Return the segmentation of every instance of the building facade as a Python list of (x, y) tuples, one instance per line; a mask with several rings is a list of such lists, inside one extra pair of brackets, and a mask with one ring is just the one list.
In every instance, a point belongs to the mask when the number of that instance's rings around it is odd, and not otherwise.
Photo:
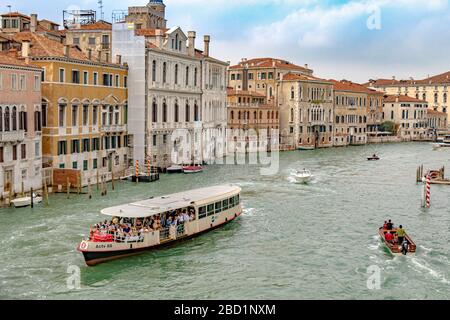
[[(195, 49), (196, 33), (192, 31), (187, 34), (179, 27), (165, 29), (165, 25), (159, 24), (160, 28), (145, 28), (143, 15), (158, 1), (152, 1), (140, 11), (136, 7), (130, 8), (125, 23), (118, 23), (113, 26), (117, 31), (113, 33), (113, 41), (118, 41), (113, 46), (113, 53), (121, 54), (130, 65), (130, 89), (134, 94), (134, 98), (140, 96), (140, 100), (130, 100), (130, 121), (133, 149), (133, 157), (135, 161), (146, 162), (150, 159), (153, 166), (163, 171), (174, 164), (208, 163), (224, 155), (226, 144), (226, 69), (229, 64), (210, 57), (210, 36), (204, 36), (204, 51)], [(138, 20), (133, 20), (136, 11), (141, 12)], [(153, 18), (150, 13), (149, 21)]]
[(41, 69), (20, 58), (16, 50), (5, 52), (0, 52), (0, 204), (5, 198), (9, 199), (17, 194), (41, 189), (42, 185), (42, 152), (41, 135), (42, 131), (41, 114)]
[(345, 80), (338, 81), (332, 80), (334, 87), (334, 103), (335, 119), (334, 146), (363, 145), (367, 143), (368, 111), (370, 108), (369, 94), (373, 94), (373, 92), (362, 85)]
[(428, 123), (427, 114), (428, 104), (426, 101), (403, 95), (389, 95), (385, 97), (383, 106), (384, 120), (392, 122), (395, 124), (395, 134), (404, 140), (419, 140), (428, 139)]
[(271, 137), (273, 130), (279, 131), (279, 111), (275, 104), (268, 104), (266, 96), (262, 94), (255, 92), (236, 90), (229, 88), (228, 93), (228, 153), (244, 153), (264, 151), (271, 151), (278, 145), (273, 145)]
[(45, 168), (62, 169), (70, 169), (79, 172), (81, 180), (79, 181), (84, 187), (89, 181), (93, 183), (97, 182), (97, 176), (114, 172), (117, 176), (128, 168), (127, 141), (127, 67), (118, 63), (114, 64), (90, 59), (76, 46), (64, 45), (60, 42), (50, 39), (43, 35), (27, 31), (14, 34), (14, 41), (22, 44), (20, 53), (23, 58), (42, 69), (41, 79), (42, 83), (41, 89), (42, 95), (41, 103), (42, 147), (42, 163)]
[(289, 73), (304, 75), (313, 75), (313, 70), (309, 69), (307, 65), (303, 67), (296, 65), (285, 60), (273, 58), (261, 58), (249, 59), (243, 58), (239, 64), (231, 66), (228, 72), (228, 86), (234, 90), (253, 91), (265, 95), (268, 103), (273, 103), (277, 104), (278, 90), (278, 83), (282, 76)]
[(333, 147), (333, 121), (334, 117), (333, 104), (333, 83), (310, 75), (304, 75), (289, 73), (282, 76), (280, 82), (279, 94), (281, 139), (281, 144), (284, 149), (302, 149), (309, 150), (319, 148)]
[(427, 101), (429, 108), (437, 111), (446, 113), (448, 115), (447, 124), (450, 119), (450, 114), (449, 109), (450, 103), (449, 99), (450, 77), (450, 72), (428, 77), (424, 79), (417, 80), (413, 79), (403, 80), (396, 80), (394, 76), (392, 79), (383, 79), (371, 80), (365, 85), (389, 95), (406, 95), (410, 97), (422, 100)]

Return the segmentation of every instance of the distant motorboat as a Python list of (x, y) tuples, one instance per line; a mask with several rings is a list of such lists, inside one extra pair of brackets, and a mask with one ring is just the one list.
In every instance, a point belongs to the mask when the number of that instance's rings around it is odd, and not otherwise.
[[(21, 208), (31, 206), (32, 198), (30, 197), (21, 197), (23, 198), (18, 198), (14, 200), (11, 201), (11, 204), (16, 208)], [(33, 194), (33, 203), (36, 204), (42, 203), (43, 199), (42, 197), (38, 196), (35, 194)]]
[(368, 161), (379, 161), (380, 159), (380, 157), (376, 155), (372, 155), (374, 156), (367, 158)]
[(303, 151), (311, 151), (316, 149), (315, 146), (300, 146), (299, 145), (298, 150)]
[(301, 171), (296, 171), (292, 176), (295, 180), (295, 182), (301, 184), (305, 184), (311, 181), (313, 177), (312, 173), (308, 170), (305, 169)]
[(179, 173), (183, 173), (183, 167), (181, 166), (176, 165), (172, 166), (168, 168), (167, 169), (167, 173), (172, 174)]
[(186, 174), (191, 174), (200, 173), (204, 170), (202, 166), (195, 165), (193, 166), (189, 166), (183, 167), (183, 172)]
[(446, 148), (450, 148), (450, 140), (449, 142), (445, 142), (435, 143), (432, 144), (434, 150), (435, 149)]

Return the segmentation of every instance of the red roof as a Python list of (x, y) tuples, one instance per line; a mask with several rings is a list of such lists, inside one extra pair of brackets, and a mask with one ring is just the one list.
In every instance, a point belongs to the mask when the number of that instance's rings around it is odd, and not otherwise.
[(437, 111), (433, 109), (428, 109), (427, 112), (430, 115), (441, 116), (445, 116), (446, 118), (447, 114), (447, 113)]
[(20, 17), (28, 19), (31, 19), (30, 16), (25, 15), (19, 12), (10, 12), (12, 13), (7, 13), (0, 15), (3, 17)]
[(307, 68), (296, 65), (285, 60), (272, 58), (257, 58), (253, 59), (242, 61), (237, 65), (231, 66), (229, 70), (237, 69), (241, 69), (248, 65), (249, 68), (276, 68), (281, 69), (296, 70), (311, 73), (309, 72), (313, 71)]
[(318, 81), (331, 83), (333, 82), (323, 79), (319, 78), (309, 75), (303, 75), (291, 73), (290, 73), (283, 75), (283, 81)]
[(227, 95), (230, 96), (238, 96), (236, 95), (244, 96), (257, 97), (259, 98), (263, 98), (267, 97), (265, 95), (254, 91), (240, 90), (236, 90), (232, 88), (227, 88)]
[(8, 51), (0, 51), (0, 65), (18, 66), (23, 67), (29, 67), (38, 68), (35, 66), (31, 65), (28, 63), (26, 63), (25, 59), (19, 57), (18, 52), (16, 49), (12, 49)]
[[(387, 95), (389, 96), (385, 96), (384, 102), (389, 103), (403, 102), (408, 103), (408, 102), (413, 103), (427, 103), (427, 101), (422, 100), (404, 95)], [(398, 98), (398, 102), (397, 100)]]
[(382, 95), (383, 93), (377, 91), (366, 87), (363, 85), (346, 80), (336, 81), (338, 80), (331, 80), (329, 81), (333, 83), (335, 91), (344, 91), (361, 93), (372, 94), (377, 94)]
[(74, 29), (72, 30), (94, 30), (92, 31), (99, 30), (108, 30), (106, 31), (112, 30), (112, 24), (108, 22), (101, 20), (98, 21), (94, 23), (85, 25), (81, 25), (80, 28)]

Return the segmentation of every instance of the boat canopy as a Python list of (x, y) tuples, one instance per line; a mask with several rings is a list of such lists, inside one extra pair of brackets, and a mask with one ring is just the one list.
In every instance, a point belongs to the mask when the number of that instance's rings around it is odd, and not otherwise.
[(166, 196), (156, 197), (151, 199), (104, 209), (101, 212), (103, 215), (122, 218), (145, 218), (155, 216), (159, 214), (175, 210), (187, 208), (191, 206), (208, 204), (226, 197), (233, 197), (241, 192), (241, 188), (236, 186), (228, 185), (223, 185), (182, 192)]

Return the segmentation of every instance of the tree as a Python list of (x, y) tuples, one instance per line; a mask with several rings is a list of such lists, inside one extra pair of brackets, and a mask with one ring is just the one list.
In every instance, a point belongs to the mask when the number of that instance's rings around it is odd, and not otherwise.
[(387, 122), (382, 123), (380, 127), (380, 130), (384, 132), (389, 132), (393, 134), (395, 134), (395, 123), (390, 121), (385, 121)]

